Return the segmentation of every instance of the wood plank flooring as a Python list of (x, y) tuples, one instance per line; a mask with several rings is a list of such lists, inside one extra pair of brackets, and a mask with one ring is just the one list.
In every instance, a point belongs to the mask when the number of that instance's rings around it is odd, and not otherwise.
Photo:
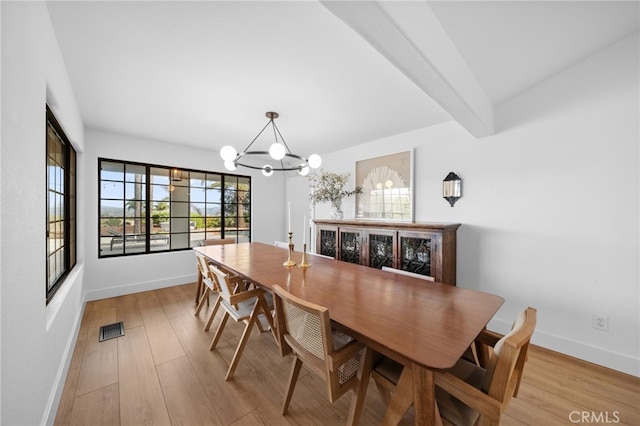
[[(281, 358), (272, 334), (253, 331), (233, 379), (225, 383), (224, 377), (244, 326), (229, 321), (215, 351), (207, 350), (219, 320), (220, 312), (209, 332), (203, 331), (211, 306), (194, 316), (195, 283), (92, 302), (87, 304), (56, 418), (55, 425), (213, 425), (251, 426), (256, 425), (345, 425), (350, 397), (349, 393), (333, 404), (328, 403), (324, 381), (302, 369), (287, 416), (281, 416), (280, 411), (292, 357)], [(518, 398), (512, 400), (503, 418), (503, 425), (640, 424), (640, 379), (543, 349), (532, 346)], [(374, 385), (370, 383), (360, 425), (378, 425), (385, 409)], [(98, 343), (99, 326), (124, 320), (125, 336)], [(413, 421), (411, 409), (402, 423), (409, 425)]]

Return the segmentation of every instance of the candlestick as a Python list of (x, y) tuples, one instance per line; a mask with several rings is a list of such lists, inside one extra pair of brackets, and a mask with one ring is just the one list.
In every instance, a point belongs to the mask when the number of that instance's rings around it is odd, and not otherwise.
[(301, 263), (297, 266), (300, 268), (307, 268), (311, 266), (312, 265), (307, 262), (306, 249), (306, 243), (304, 243), (303, 246), (303, 253)]
[(290, 233), (292, 232), (291, 227), (291, 205), (289, 201), (288, 204), (288, 232)]
[(294, 249), (294, 245), (292, 241), (293, 236), (293, 232), (288, 232), (289, 246), (288, 255), (288, 259), (283, 264), (283, 266), (288, 267), (292, 267), (296, 265), (296, 263), (292, 260), (291, 255)]

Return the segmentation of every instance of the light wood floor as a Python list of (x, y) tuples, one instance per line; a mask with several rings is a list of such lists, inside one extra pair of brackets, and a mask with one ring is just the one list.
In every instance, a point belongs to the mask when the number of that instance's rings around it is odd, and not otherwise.
[[(253, 332), (232, 381), (224, 382), (224, 376), (244, 326), (229, 321), (216, 351), (210, 352), (208, 348), (219, 319), (215, 320), (210, 332), (202, 331), (209, 312), (203, 309), (198, 317), (194, 316), (194, 283), (87, 303), (78, 339), (56, 418), (56, 425), (255, 425), (345, 425), (350, 395), (345, 395), (333, 405), (328, 402), (324, 382), (313, 374), (302, 370), (287, 416), (279, 415), (291, 361), (291, 357), (281, 358), (271, 333)], [(512, 401), (503, 418), (503, 425), (546, 425), (610, 423), (640, 425), (640, 379), (574, 359), (544, 349), (532, 347), (518, 398)], [(378, 425), (385, 409), (375, 388), (370, 382), (361, 425)], [(99, 326), (124, 321), (126, 336), (98, 343)], [(412, 424), (411, 410), (402, 423)], [(582, 412), (587, 412), (589, 421), (584, 421)]]

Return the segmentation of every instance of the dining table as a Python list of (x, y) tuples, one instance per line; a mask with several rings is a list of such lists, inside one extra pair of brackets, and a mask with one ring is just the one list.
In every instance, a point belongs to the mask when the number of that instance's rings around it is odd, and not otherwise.
[[(328, 308), (331, 320), (371, 350), (395, 360), (410, 369), (413, 385), (415, 425), (429, 425), (441, 424), (435, 400), (434, 372), (452, 368), (493, 317), (504, 301), (502, 297), (484, 292), (426, 280), (306, 253), (307, 267), (299, 267), (304, 253), (257, 242), (198, 247), (193, 248), (212, 262), (243, 277), (267, 291), (278, 285), (294, 295), (312, 303)], [(352, 401), (351, 411), (358, 400), (361, 404), (368, 380), (368, 375), (361, 382)], [(290, 259), (296, 266), (283, 266)]]

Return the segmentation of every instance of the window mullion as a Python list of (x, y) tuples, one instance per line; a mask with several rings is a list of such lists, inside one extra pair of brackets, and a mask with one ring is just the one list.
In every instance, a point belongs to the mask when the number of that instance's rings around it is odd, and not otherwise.
[(222, 173), (221, 178), (221, 211), (220, 230), (221, 238), (225, 238), (226, 230), (226, 196), (225, 198), (226, 192), (226, 175)]
[(147, 165), (145, 168), (145, 252), (150, 252), (151, 230), (152, 217), (151, 214), (151, 195), (151, 177), (150, 166)]
[(64, 198), (64, 202), (63, 209), (64, 213), (63, 228), (64, 235), (62, 240), (64, 257), (64, 262), (63, 267), (65, 271), (68, 271), (70, 263), (70, 243), (69, 245), (70, 237), (70, 197), (71, 193), (70, 188), (70, 150), (66, 143), (64, 143), (63, 160), (64, 173), (63, 180), (64, 190), (62, 194)]

